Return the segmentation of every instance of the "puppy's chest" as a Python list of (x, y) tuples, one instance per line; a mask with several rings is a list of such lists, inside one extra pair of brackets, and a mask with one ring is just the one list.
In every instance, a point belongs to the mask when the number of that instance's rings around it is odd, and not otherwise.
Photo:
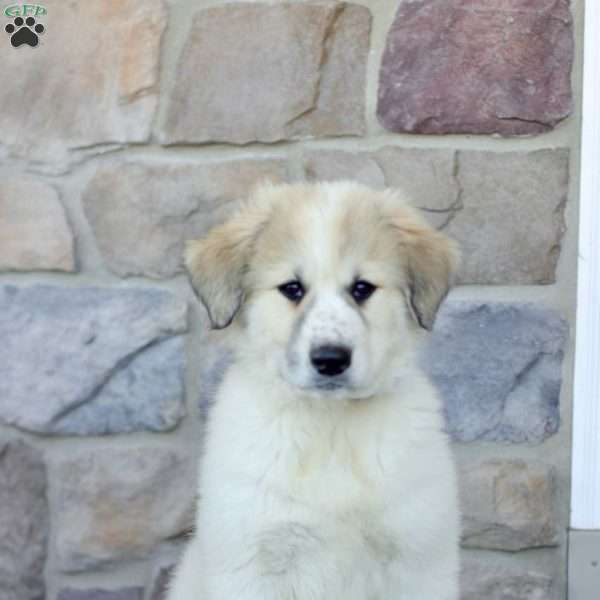
[(263, 482), (274, 492), (290, 502), (340, 515), (357, 510), (364, 512), (377, 512), (385, 502), (385, 479), (382, 458), (377, 446), (373, 441), (341, 429), (334, 429), (303, 436), (290, 436), (280, 441), (276, 459)]
[[(263, 481), (265, 498), (271, 497), (270, 515), (269, 524), (260, 536), (259, 559), (266, 572), (284, 571), (301, 565), (306, 556), (320, 556), (322, 561), (335, 560), (339, 566), (343, 563), (349, 581), (356, 577), (355, 586), (368, 586), (371, 591), (379, 589), (385, 568), (399, 558), (401, 551), (397, 534), (386, 514), (386, 488), (381, 465), (377, 459), (376, 448), (364, 441), (359, 442), (346, 435), (340, 436), (333, 435), (321, 437), (315, 436), (290, 445), (280, 452), (277, 465)], [(368, 582), (360, 574), (366, 569), (369, 573)], [(368, 597), (383, 597), (376, 594)]]

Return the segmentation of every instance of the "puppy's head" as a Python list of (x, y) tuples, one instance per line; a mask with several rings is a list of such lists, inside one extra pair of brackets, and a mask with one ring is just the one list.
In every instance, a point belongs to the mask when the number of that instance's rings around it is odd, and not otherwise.
[(400, 359), (412, 350), (417, 330), (432, 328), (438, 307), (448, 291), (457, 262), (457, 251), (452, 241), (428, 226), (417, 211), (405, 205), (397, 193), (375, 191), (353, 183), (339, 182), (322, 184), (262, 186), (232, 219), (211, 231), (206, 238), (187, 244), (186, 263), (195, 291), (207, 309), (213, 328), (223, 328), (238, 318), (245, 333), (242, 347), (262, 372), (279, 377), (295, 389), (309, 395), (364, 399), (383, 389)]

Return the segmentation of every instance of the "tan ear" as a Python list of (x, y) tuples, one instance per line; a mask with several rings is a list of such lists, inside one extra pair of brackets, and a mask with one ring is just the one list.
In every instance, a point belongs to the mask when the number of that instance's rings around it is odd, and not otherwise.
[(410, 307), (415, 318), (421, 327), (428, 330), (432, 329), (438, 309), (451, 287), (459, 261), (458, 245), (446, 236), (432, 228), (414, 209), (403, 207), (393, 215), (393, 224), (399, 234), (400, 243), (406, 259), (406, 268)]
[(206, 308), (213, 329), (221, 329), (227, 327), (232, 321), (242, 304), (244, 295), (243, 280), (254, 242), (266, 222), (267, 214), (263, 206), (255, 204), (246, 204), (230, 220), (210, 231), (206, 237), (198, 240), (187, 242), (184, 256), (184, 260), (194, 291)]

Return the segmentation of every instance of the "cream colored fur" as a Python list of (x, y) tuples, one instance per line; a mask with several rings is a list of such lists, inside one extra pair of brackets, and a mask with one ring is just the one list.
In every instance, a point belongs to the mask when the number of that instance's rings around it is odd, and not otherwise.
[[(172, 600), (457, 600), (459, 521), (454, 467), (443, 426), (438, 395), (416, 366), (416, 353), (423, 329), (431, 327), (439, 304), (448, 290), (458, 255), (452, 243), (430, 227), (393, 192), (377, 192), (350, 182), (329, 184), (263, 186), (230, 221), (188, 247), (186, 261), (195, 290), (208, 308), (214, 327), (224, 327), (232, 321), (239, 330), (236, 358), (220, 388), (210, 417), (201, 464), (196, 529), (175, 575), (168, 598)], [(352, 349), (352, 363), (337, 385), (328, 388), (309, 362), (310, 349), (320, 344), (342, 345)], [(378, 286), (370, 298), (359, 306), (347, 290), (358, 277)], [(307, 293), (298, 305), (279, 292), (278, 285), (301, 278)]]

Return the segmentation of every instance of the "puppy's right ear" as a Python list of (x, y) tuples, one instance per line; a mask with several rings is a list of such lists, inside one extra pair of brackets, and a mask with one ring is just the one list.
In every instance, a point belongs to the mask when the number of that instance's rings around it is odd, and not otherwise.
[(206, 237), (198, 240), (187, 242), (184, 257), (185, 263), (194, 291), (206, 308), (213, 329), (221, 329), (229, 326), (242, 304), (244, 295), (243, 279), (254, 242), (267, 220), (267, 214), (263, 207), (246, 205), (230, 220), (210, 231)]

